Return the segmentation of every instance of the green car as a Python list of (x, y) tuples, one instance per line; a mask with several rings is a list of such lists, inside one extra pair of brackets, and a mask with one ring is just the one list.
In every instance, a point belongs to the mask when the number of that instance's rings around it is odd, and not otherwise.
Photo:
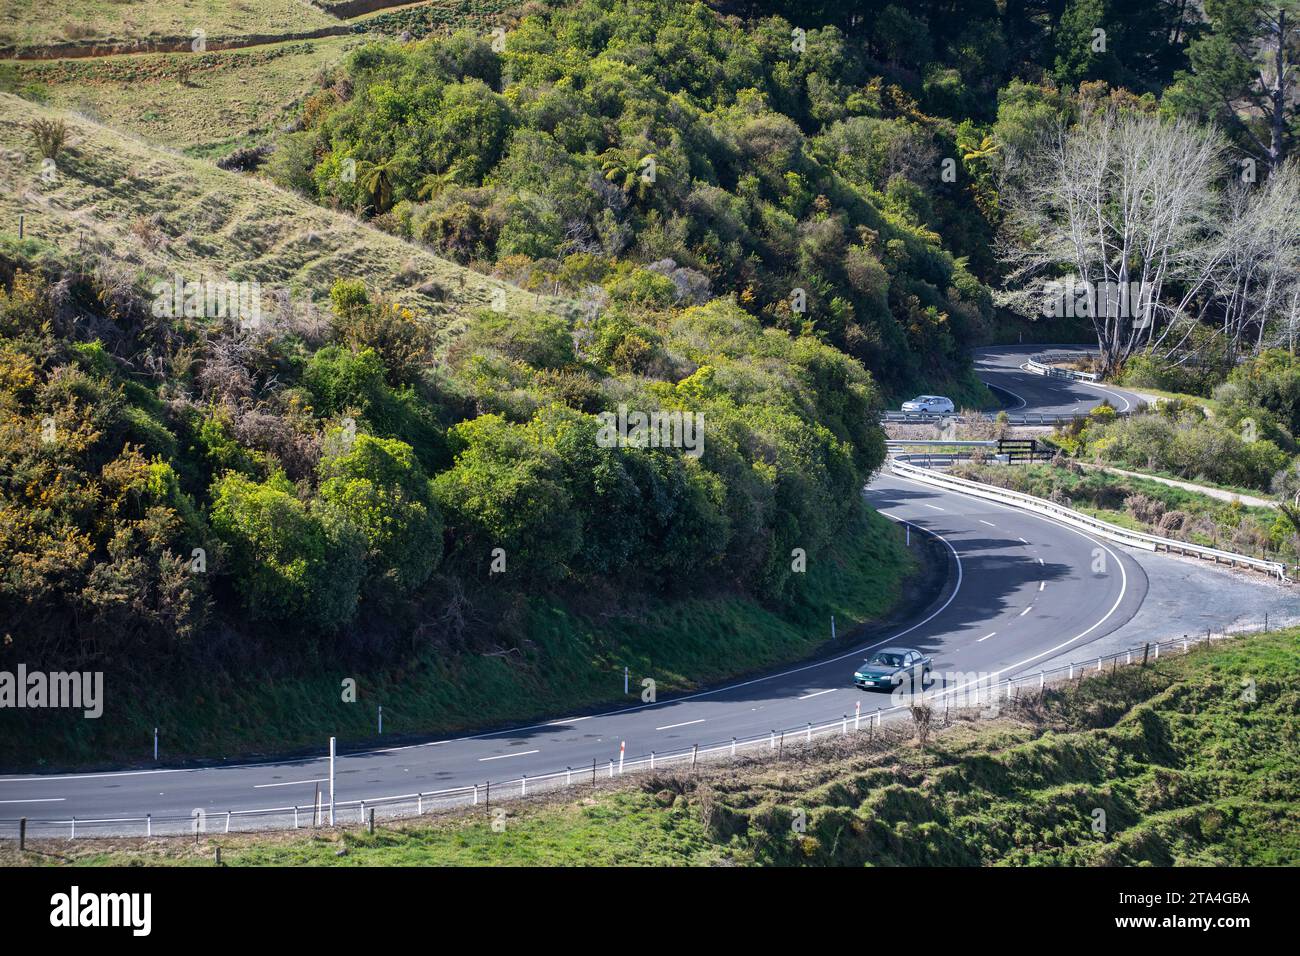
[(882, 648), (865, 661), (865, 665), (854, 673), (855, 686), (865, 689), (888, 689), (910, 683), (912, 675), (919, 672), (922, 688), (930, 681), (932, 659), (912, 648)]

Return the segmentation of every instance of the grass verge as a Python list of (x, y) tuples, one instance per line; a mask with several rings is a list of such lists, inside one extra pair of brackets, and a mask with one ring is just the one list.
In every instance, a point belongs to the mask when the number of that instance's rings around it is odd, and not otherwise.
[(1061, 502), (1085, 514), (1127, 528), (1270, 560), (1281, 560), (1293, 564), (1298, 556), (1290, 550), (1291, 530), (1284, 517), (1274, 509), (1225, 500), (1148, 479), (1067, 465), (1041, 464), (1011, 467), (987, 464), (961, 464), (954, 469), (954, 475)]

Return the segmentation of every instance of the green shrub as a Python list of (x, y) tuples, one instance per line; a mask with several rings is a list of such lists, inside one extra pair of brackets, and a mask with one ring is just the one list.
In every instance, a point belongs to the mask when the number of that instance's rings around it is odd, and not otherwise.
[(474, 569), (488, 570), (495, 549), (502, 549), (508, 570), (516, 569), (528, 578), (559, 579), (567, 573), (568, 562), (581, 545), (580, 523), (572, 499), (562, 484), (557, 457), (540, 443), (535, 429), (508, 423), (498, 415), (486, 415), (455, 425), (449, 432), (449, 444), (455, 456), (455, 465), (435, 478), (436, 499), (457, 543), (456, 558)]
[(1282, 349), (1274, 349), (1265, 351), (1233, 370), (1224, 386), (1214, 394), (1216, 399), (1229, 400), (1238, 396), (1248, 404), (1261, 407), (1273, 413), (1288, 429), (1292, 435), (1300, 435), (1300, 358)]
[(339, 279), (331, 289), (334, 326), (343, 344), (355, 352), (371, 349), (377, 354), (385, 370), (388, 383), (394, 386), (416, 383), (430, 363), (433, 349), (433, 333), (427, 321), (419, 317), (410, 309), (381, 296), (371, 299), (363, 282)]
[(61, 120), (36, 119), (29, 124), (29, 129), (34, 143), (41, 157), (48, 159), (56, 159), (66, 144), (68, 133), (66, 124)]
[(531, 312), (507, 314), (502, 312), (486, 311), (479, 313), (475, 322), (465, 336), (465, 345), (472, 349), (492, 349), (513, 360), (522, 362), (535, 369), (559, 370), (571, 365), (576, 361), (573, 342), (568, 322), (552, 314)]
[(398, 593), (407, 593), (427, 581), (442, 555), (442, 520), (433, 495), (433, 487), (409, 445), (399, 441), (359, 434), (346, 447), (341, 445), (338, 431), (329, 437), (339, 446), (337, 453), (327, 455), (320, 464), (320, 496), (359, 529), (369, 545), (369, 574), (373, 580), (391, 582)]
[(364, 569), (365, 541), (343, 515), (329, 507), (310, 508), (294, 496), (292, 484), (277, 473), (262, 484), (232, 472), (215, 483), (211, 516), (212, 529), (228, 549), (231, 580), (251, 618), (258, 621), (337, 628), (349, 622), (355, 613)]

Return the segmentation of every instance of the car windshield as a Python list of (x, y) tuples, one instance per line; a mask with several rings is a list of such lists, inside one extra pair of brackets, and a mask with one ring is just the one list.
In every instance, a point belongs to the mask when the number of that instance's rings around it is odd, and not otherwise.
[(873, 665), (893, 667), (898, 667), (902, 666), (903, 660), (902, 655), (896, 654), (877, 654), (868, 662)]

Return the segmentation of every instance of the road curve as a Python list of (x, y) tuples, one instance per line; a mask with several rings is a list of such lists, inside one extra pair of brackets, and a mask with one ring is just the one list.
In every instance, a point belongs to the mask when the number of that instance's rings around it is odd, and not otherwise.
[(1109, 385), (1101, 385), (1040, 375), (1026, 370), (1024, 366), (1032, 355), (1044, 352), (1087, 352), (1086, 347), (1074, 345), (1032, 345), (1028, 346), (992, 346), (973, 349), (974, 369), (979, 379), (1004, 394), (1008, 401), (1007, 411), (1055, 416), (1083, 414), (1107, 400), (1120, 412), (1133, 411), (1144, 400), (1139, 394)]
[[(583, 768), (604, 770), (626, 742), (627, 757), (676, 752), (833, 720), (860, 707), (865, 715), (890, 705), (888, 694), (858, 691), (851, 683), (851, 673), (870, 647), (903, 643), (933, 655), (935, 672), (1005, 676), (1032, 670), (1118, 631), (1137, 614), (1148, 591), (1148, 577), (1137, 555), (1042, 516), (882, 473), (863, 493), (880, 512), (942, 542), (950, 572), (945, 591), (923, 612), (888, 635), (836, 652), (828, 658), (669, 700), (483, 734), (338, 756), (335, 798), (341, 802), (433, 791)], [(197, 809), (219, 818), (227, 812), (311, 804), (329, 774), (326, 756), (245, 765), (0, 777), (0, 821), (27, 815), (32, 834), (67, 832), (68, 819), (187, 818)], [(1031, 349), (981, 349), (976, 359), (982, 378), (1016, 392), (1033, 408), (1059, 409), (1105, 396), (1078, 383), (1019, 372), (1018, 364)], [(140, 832), (134, 821), (120, 831)]]
[[(873, 482), (866, 495), (872, 505), (891, 517), (941, 536), (948, 546), (951, 571), (948, 589), (919, 620), (872, 644), (906, 643), (933, 655), (935, 672), (998, 673), (1025, 668), (1064, 647), (1105, 635), (1133, 615), (1146, 591), (1141, 567), (1117, 549), (1049, 520), (886, 475)], [(857, 691), (850, 676), (868, 646), (857, 646), (821, 661), (672, 700), (499, 732), (338, 757), (336, 800), (346, 801), (436, 790), (586, 767), (595, 759), (602, 773), (625, 740), (629, 757), (673, 751), (817, 723), (852, 713), (860, 700), (865, 714), (889, 705), (889, 694)], [(329, 770), (326, 758), (315, 758), (242, 766), (0, 778), (0, 818), (19, 808), (34, 818), (186, 817), (199, 807), (212, 817), (231, 811), (310, 803)], [(1092, 574), (1096, 548), (1108, 555), (1107, 574)]]

